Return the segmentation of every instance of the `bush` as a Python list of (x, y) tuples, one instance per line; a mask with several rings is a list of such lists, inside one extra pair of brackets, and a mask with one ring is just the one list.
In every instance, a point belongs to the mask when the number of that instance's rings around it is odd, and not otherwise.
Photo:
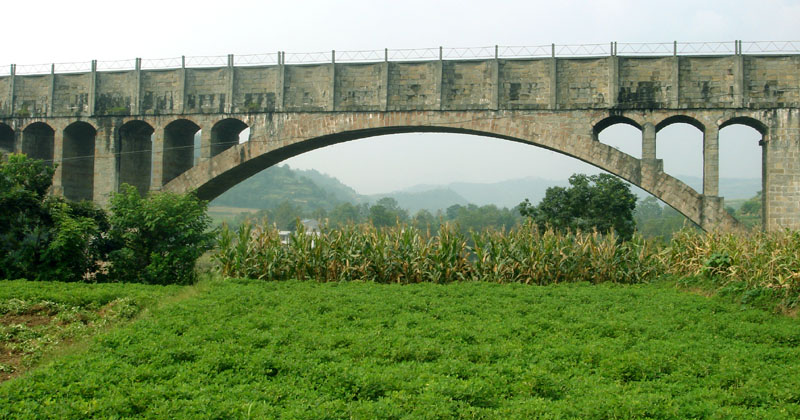
[(92, 203), (73, 204), (46, 194), (52, 182), (53, 168), (46, 165), (40, 160), (30, 159), (23, 155), (9, 155), (6, 161), (0, 163), (0, 206), (3, 210), (0, 214), (0, 278), (24, 278), (40, 280), (79, 281), (92, 270), (99, 257), (98, 248), (93, 247), (94, 239), (99, 237), (98, 220), (103, 211), (94, 207)]
[(162, 192), (142, 198), (135, 187), (125, 184), (111, 198), (110, 238), (122, 247), (109, 253), (109, 277), (116, 281), (156, 284), (189, 284), (194, 282), (196, 278), (194, 267), (196, 260), (206, 251), (212, 248), (216, 234), (208, 230), (212, 219), (206, 214), (207, 203), (198, 199), (192, 194), (178, 194)]

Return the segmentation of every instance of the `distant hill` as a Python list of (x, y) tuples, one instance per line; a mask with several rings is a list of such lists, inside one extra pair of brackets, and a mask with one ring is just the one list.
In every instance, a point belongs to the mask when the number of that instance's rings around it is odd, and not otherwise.
[[(526, 198), (537, 204), (544, 196), (547, 188), (557, 186), (565, 187), (569, 185), (567, 180), (551, 180), (534, 177), (515, 179), (492, 183), (474, 183), (460, 182), (443, 185), (418, 185), (402, 190), (382, 194), (360, 195), (352, 188), (342, 183), (338, 179), (314, 170), (297, 170), (284, 165), (269, 168), (240, 183), (213, 201), (210, 206), (220, 206), (259, 209), (272, 209), (285, 201), (309, 212), (320, 208), (329, 210), (344, 202), (356, 204), (373, 203), (384, 197), (394, 198), (400, 206), (413, 214), (422, 208), (431, 211), (444, 210), (455, 204), (463, 205), (472, 204), (480, 206), (493, 204), (499, 207), (513, 208)], [(729, 200), (752, 198), (761, 188), (761, 179), (739, 179), (721, 178), (720, 183), (720, 194)], [(702, 191), (702, 178), (681, 176), (679, 178), (698, 191)], [(640, 197), (646, 197), (646, 192), (634, 187), (632, 191)]]
[(411, 191), (399, 191), (386, 194), (378, 194), (369, 196), (371, 202), (375, 202), (381, 198), (388, 197), (394, 198), (398, 203), (399, 207), (406, 209), (413, 215), (418, 211), (422, 209), (426, 209), (434, 213), (438, 210), (445, 210), (449, 207), (456, 204), (462, 205), (466, 205), (471, 202), (450, 188), (435, 188), (419, 192)]
[(296, 171), (284, 165), (271, 167), (247, 179), (224, 193), (211, 202), (209, 206), (221, 206), (260, 209), (274, 208), (284, 202), (288, 202), (308, 212), (321, 208), (328, 210), (345, 201), (350, 201), (348, 197), (352, 194), (357, 195), (352, 189), (339, 182), (334, 178), (323, 175), (315, 171)]

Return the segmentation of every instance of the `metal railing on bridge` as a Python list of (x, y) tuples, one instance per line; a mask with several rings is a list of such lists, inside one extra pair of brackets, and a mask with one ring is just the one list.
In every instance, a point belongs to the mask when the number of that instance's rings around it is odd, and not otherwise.
[(528, 46), (443, 47), (412, 49), (396, 49), (312, 52), (300, 53), (277, 51), (272, 53), (241, 55), (199, 56), (188, 56), (152, 59), (134, 59), (103, 61), (56, 63), (25, 65), (10, 65), (0, 66), (0, 77), (11, 74), (24, 75), (89, 72), (94, 69), (100, 71), (119, 71), (139, 69), (161, 69), (239, 66), (260, 66), (284, 64), (313, 64), (339, 62), (424, 61), (432, 60), (501, 59), (557, 57), (598, 57), (612, 55), (632, 56), (709, 55), (736, 55), (745, 54), (764, 55), (800, 54), (800, 41), (744, 41), (736, 40), (719, 42), (677, 42), (647, 43), (555, 44)]

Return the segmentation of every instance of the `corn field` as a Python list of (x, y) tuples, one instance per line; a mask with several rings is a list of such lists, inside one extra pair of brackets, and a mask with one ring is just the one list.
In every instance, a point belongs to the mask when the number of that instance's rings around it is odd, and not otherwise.
[(643, 282), (661, 273), (661, 262), (652, 244), (637, 235), (630, 241), (620, 242), (616, 236), (587, 233), (561, 234), (551, 230), (541, 231), (534, 225), (529, 223), (509, 231), (482, 231), (465, 235), (455, 226), (444, 224), (433, 234), (408, 226), (378, 229), (368, 224), (349, 226), (334, 230), (325, 230), (317, 235), (308, 235), (301, 229), (291, 235), (288, 244), (282, 244), (276, 229), (247, 223), (234, 232), (224, 227), (220, 235), (219, 248), (213, 259), (224, 276), (279, 280), (296, 279), (323, 281), (365, 280), (383, 283), (414, 283), (423, 282), (446, 283), (457, 281), (479, 280), (503, 283), (511, 282), (537, 284), (584, 281), (631, 283)]
[(325, 282), (338, 281), (366, 281), (403, 284), (424, 282), (487, 281), (501, 283), (547, 284), (569, 282), (591, 282), (642, 283), (663, 276), (707, 278), (722, 286), (736, 283), (751, 289), (770, 289), (784, 302), (794, 306), (800, 299), (800, 232), (751, 233), (745, 234), (701, 233), (688, 229), (677, 232), (669, 244), (646, 240), (638, 234), (628, 241), (619, 241), (614, 234), (602, 235), (595, 232), (560, 233), (552, 230), (542, 230), (529, 222), (508, 231), (489, 230), (464, 234), (455, 226), (444, 224), (435, 232), (422, 231), (410, 226), (376, 228), (369, 224), (353, 225), (333, 230), (324, 229), (318, 234), (307, 234), (301, 227), (289, 237), (288, 243), (282, 243), (277, 231), (265, 222), (259, 224), (245, 223), (234, 232), (223, 226), (213, 260), (223, 276), (278, 280), (295, 279)]

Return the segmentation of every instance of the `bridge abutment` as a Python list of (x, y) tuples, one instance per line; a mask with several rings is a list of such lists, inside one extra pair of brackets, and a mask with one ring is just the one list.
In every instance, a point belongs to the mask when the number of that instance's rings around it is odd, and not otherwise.
[(763, 170), (764, 178), (764, 195), (763, 209), (764, 225), (767, 230), (800, 229), (800, 112), (796, 110), (786, 110), (781, 112), (771, 112), (768, 130), (768, 134), (763, 138), (764, 156)]

